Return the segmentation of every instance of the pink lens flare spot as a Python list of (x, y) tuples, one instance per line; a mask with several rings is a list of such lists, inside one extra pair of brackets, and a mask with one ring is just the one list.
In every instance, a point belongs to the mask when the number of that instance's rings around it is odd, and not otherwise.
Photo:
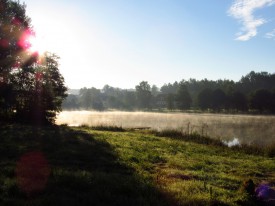
[(15, 62), (12, 68), (15, 69), (19, 68), (21, 65), (21, 63), (19, 62)]
[(40, 192), (44, 190), (48, 181), (48, 178), (50, 174), (50, 168), (47, 160), (41, 151), (35, 151), (33, 152), (29, 152), (23, 155), (17, 163), (16, 172), (17, 183), (19, 188), (25, 193), (28, 195), (31, 195), (35, 193)]
[(20, 25), (22, 23), (21, 20), (15, 17), (12, 19), (12, 24), (16, 25)]
[(31, 48), (30, 37), (31, 39), (34, 35), (33, 33), (30, 29), (26, 29), (21, 36), (18, 42), (17, 41), (18, 46), (26, 50), (30, 49)]
[(8, 48), (9, 47), (9, 43), (8, 40), (4, 39), (0, 39), (0, 47), (4, 48)]
[(35, 74), (36, 80), (39, 80), (37, 81), (41, 80), (43, 77), (43, 73), (42, 72), (38, 72)]

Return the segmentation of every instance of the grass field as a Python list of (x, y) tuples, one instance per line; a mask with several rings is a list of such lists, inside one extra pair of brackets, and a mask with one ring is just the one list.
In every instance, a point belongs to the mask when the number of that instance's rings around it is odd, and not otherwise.
[(218, 144), (208, 144), (192, 141), (192, 134), (188, 140), (158, 136), (153, 132), (145, 130), (139, 131), (130, 130), (108, 131), (108, 127), (104, 128), (99, 127), (94, 130), (88, 127), (74, 128), (64, 126), (44, 127), (36, 127), (17, 125), (5, 125), (0, 127), (0, 205), (7, 205), (260, 205), (261, 203), (248, 193), (249, 189), (244, 184), (247, 180), (252, 179), (256, 186), (264, 183), (274, 186), (275, 182), (275, 159), (261, 155), (250, 155), (240, 149), (229, 148)]
[(199, 114), (177, 113), (163, 113), (141, 112), (101, 112), (79, 111), (64, 111), (58, 116), (57, 121), (58, 124), (78, 125), (101, 126), (116, 126), (126, 128), (151, 127), (150, 128), (158, 131), (163, 130), (172, 129), (180, 131), (184, 133), (193, 133), (195, 132), (200, 134), (207, 135), (213, 138), (217, 138), (229, 141), (237, 138), (240, 143), (251, 144), (256, 144), (261, 146), (265, 146), (271, 144), (275, 144), (275, 116), (245, 115), (233, 115), (211, 114)]

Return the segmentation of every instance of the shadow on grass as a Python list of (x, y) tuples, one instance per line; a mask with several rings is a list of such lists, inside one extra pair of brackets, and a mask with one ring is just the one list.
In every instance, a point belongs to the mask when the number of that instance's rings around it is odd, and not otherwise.
[[(108, 143), (98, 140), (91, 135), (82, 131), (78, 131), (65, 127), (45, 127), (35, 128), (30, 126), (14, 125), (8, 125), (4, 126), (0, 126), (0, 199), (1, 205), (91, 205), (173, 205), (172, 200), (167, 198), (162, 194), (149, 182), (139, 177), (132, 169), (122, 165), (113, 149)], [(37, 153), (36, 157), (25, 158)], [(20, 172), (19, 168), (23, 167), (24, 172)], [(18, 176), (17, 175), (23, 173), (20, 177), (20, 182)]]

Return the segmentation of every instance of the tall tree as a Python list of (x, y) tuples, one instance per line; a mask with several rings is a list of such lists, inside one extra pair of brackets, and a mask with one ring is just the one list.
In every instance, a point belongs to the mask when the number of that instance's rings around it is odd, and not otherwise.
[(61, 109), (61, 104), (66, 95), (66, 88), (64, 85), (64, 80), (58, 69), (58, 56), (48, 53), (41, 60), (37, 53), (31, 51), (30, 39), (35, 35), (30, 24), (30, 19), (26, 15), (25, 5), (20, 4), (19, 1), (5, 0), (0, 0), (0, 85), (0, 115), (5, 118), (14, 118), (18, 121), (41, 123), (49, 122), (53, 122), (56, 115)]
[(203, 89), (199, 94), (198, 97), (198, 104), (201, 109), (204, 110), (208, 109), (212, 107), (212, 90), (208, 88)]
[(72, 109), (79, 109), (79, 104), (77, 95), (73, 94), (68, 94), (67, 98), (64, 100), (62, 104), (62, 108), (71, 110)]
[(136, 91), (138, 104), (140, 108), (151, 108), (151, 104), (150, 106), (152, 96), (151, 91), (151, 87), (148, 83), (147, 81), (141, 81), (140, 84), (136, 86)]
[(172, 93), (166, 95), (166, 101), (167, 109), (169, 110), (173, 110), (175, 107), (175, 103), (174, 105), (175, 101), (175, 94), (170, 94)]
[(126, 89), (124, 97), (124, 104), (125, 108), (129, 110), (133, 110), (136, 106), (136, 101), (137, 101), (135, 92), (133, 91), (127, 91)]
[(251, 109), (253, 109), (257, 110), (261, 112), (266, 111), (271, 111), (272, 109), (272, 94), (269, 90), (265, 89), (259, 89), (252, 93), (250, 99), (251, 97), (250, 102)]
[(12, 115), (12, 111), (14, 110), (13, 106), (15, 102), (13, 87), (11, 83), (11, 74), (20, 66), (26, 67), (30, 65), (36, 61), (36, 55), (26, 52), (30, 46), (28, 40), (28, 36), (33, 34), (30, 24), (30, 19), (26, 16), (25, 11), (25, 5), (22, 5), (17, 2), (9, 0), (0, 0), (0, 114), (3, 118)]
[(92, 98), (91, 92), (85, 87), (83, 88), (81, 88), (79, 92), (79, 98), (80, 106), (88, 110), (89, 109), (91, 108), (91, 104)]
[(91, 94), (91, 101), (92, 99), (91, 104), (93, 109), (101, 111), (104, 110), (102, 99), (101, 93), (100, 90), (93, 87), (89, 89)]
[(179, 109), (183, 110), (190, 109), (190, 108), (192, 101), (191, 97), (188, 91), (186, 86), (185, 86), (183, 82), (182, 81), (179, 85), (179, 86), (176, 97), (178, 102)]
[(160, 92), (159, 93), (159, 88), (155, 85), (153, 85), (151, 89), (151, 92), (152, 96), (156, 97)]
[(237, 91), (233, 93), (231, 99), (231, 107), (232, 109), (236, 109), (238, 111), (247, 111), (248, 109), (248, 102), (246, 96), (242, 93)]
[(213, 91), (212, 96), (212, 108), (217, 111), (219, 111), (224, 108), (226, 100), (226, 96), (224, 92), (220, 89), (217, 89)]
[(59, 66), (58, 61), (59, 57), (54, 54), (46, 53), (43, 58), (43, 61), (39, 65), (35, 64), (31, 66), (19, 68), (18, 70), (11, 75), (11, 83), (13, 86), (13, 92), (14, 92), (16, 101), (15, 102), (14, 108), (16, 112), (16, 119), (20, 121), (36, 123), (46, 123), (48, 122), (53, 123), (55, 119), (57, 113), (61, 111), (62, 107), (62, 102), (65, 98), (67, 89), (64, 84), (64, 78), (60, 73), (58, 67)]

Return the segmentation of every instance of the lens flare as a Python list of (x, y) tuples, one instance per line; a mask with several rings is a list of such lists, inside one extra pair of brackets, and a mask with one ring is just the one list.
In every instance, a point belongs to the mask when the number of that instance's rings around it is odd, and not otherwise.
[(32, 195), (33, 194), (44, 190), (48, 181), (48, 178), (50, 174), (50, 168), (48, 162), (43, 153), (38, 151), (37, 152), (33, 151), (35, 152), (30, 152), (23, 155), (20, 159), (17, 164), (16, 171), (17, 182), (20, 189), (28, 195)]
[(38, 52), (40, 55), (44, 53), (45, 51), (46, 53), (46, 45), (44, 39), (39, 37), (40, 36), (30, 36), (29, 38), (30, 46), (29, 50), (33, 53)]
[(33, 35), (33, 33), (30, 29), (26, 29), (22, 34), (18, 42), (17, 43), (18, 46), (25, 50), (29, 50), (31, 48), (30, 39)]

